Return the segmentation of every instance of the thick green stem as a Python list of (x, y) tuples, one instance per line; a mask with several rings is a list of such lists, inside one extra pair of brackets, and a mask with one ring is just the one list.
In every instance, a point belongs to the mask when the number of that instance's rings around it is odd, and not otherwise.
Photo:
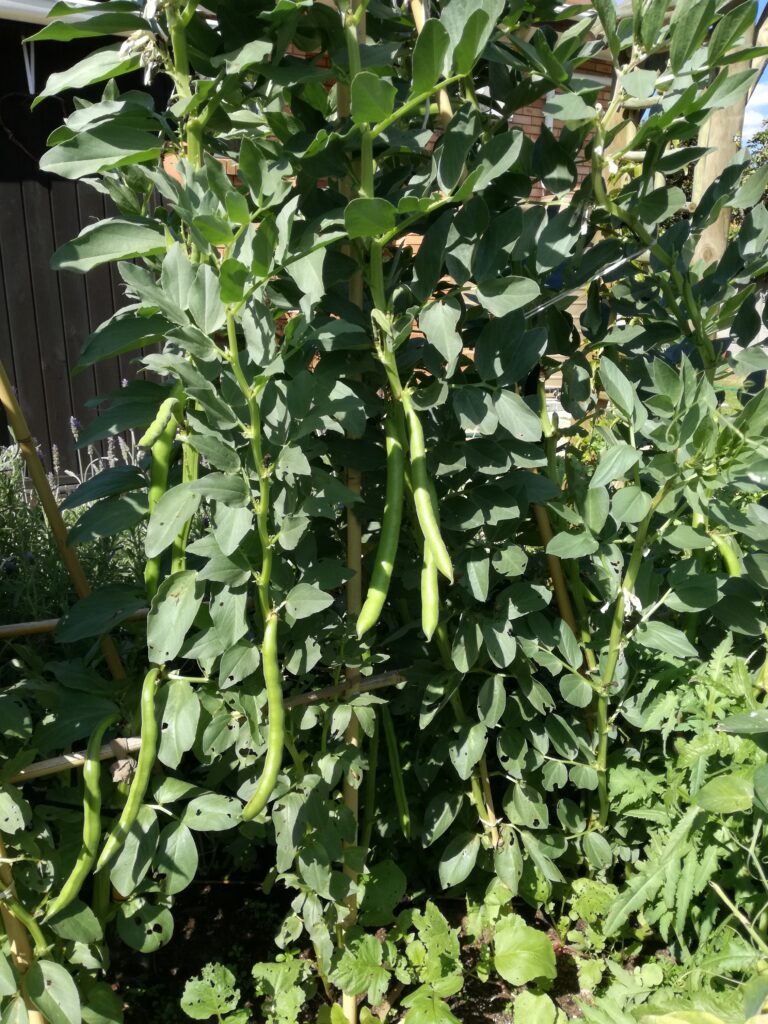
[(373, 735), (371, 736), (368, 749), (368, 759), (364, 805), (364, 822), (361, 834), (361, 847), (366, 853), (370, 850), (376, 811), (376, 786), (379, 752), (380, 726), (380, 716), (379, 709), (376, 709)]
[(259, 499), (257, 505), (257, 530), (261, 551), (261, 562), (257, 590), (259, 606), (265, 625), (270, 614), (270, 584), (273, 556), (273, 546), (269, 531), (270, 474), (264, 460), (261, 441), (261, 421), (259, 404), (253, 389), (247, 382), (240, 363), (234, 314), (229, 308), (226, 318), (229, 358), (237, 384), (247, 403), (249, 414), (249, 438), (251, 451), (259, 481)]
[(389, 115), (371, 129), (371, 137), (376, 138), (403, 117), (417, 110), (433, 95), (440, 92), (450, 85), (462, 80), (466, 76), (457, 74), (443, 80), (438, 84), (412, 98), (397, 108), (393, 113)]
[(390, 769), (396, 804), (402, 832), (406, 839), (410, 838), (410, 812), (399, 753), (399, 747), (392, 719), (388, 708), (385, 704), (381, 709), (381, 714), (390, 765)]
[[(184, 570), (186, 566), (186, 550), (192, 523), (192, 519), (188, 519), (185, 523), (173, 543), (172, 550), (171, 572), (173, 573)], [(199, 471), (199, 453), (186, 441), (182, 441), (182, 482), (187, 483), (197, 479)]]
[(186, 26), (173, 0), (167, 8), (167, 22), (173, 56), (173, 75), (179, 97), (188, 99), (191, 95), (188, 51), (186, 35)]
[(370, 248), (369, 265), (369, 283), (374, 304), (376, 308), (382, 311), (386, 311), (387, 305), (383, 268), (383, 248), (380, 242), (373, 241)]
[[(687, 273), (682, 273), (678, 267), (676, 257), (665, 250), (630, 212), (621, 208), (607, 192), (602, 176), (606, 165), (605, 141), (607, 127), (622, 101), (622, 90), (618, 89), (607, 112), (597, 125), (592, 153), (592, 183), (597, 200), (606, 211), (624, 223), (640, 240), (669, 273), (670, 281), (660, 280), (660, 286), (682, 331), (687, 334), (692, 324), (695, 342), (708, 380), (713, 381), (716, 368), (717, 358), (712, 340), (708, 334)], [(681, 301), (686, 306), (687, 318), (680, 305)]]
[[(499, 837), (486, 758), (484, 753), (471, 775), (471, 796), (483, 828), (488, 830), (494, 848), (498, 845)], [(439, 623), (434, 636), (445, 668), (453, 668), (447, 629), (445, 623)], [(450, 697), (450, 703), (457, 722), (461, 727), (469, 723), (469, 718), (464, 708), (458, 687), (456, 687)]]
[(196, 169), (200, 169), (203, 165), (203, 122), (197, 118), (191, 118), (187, 123), (187, 157), (190, 164)]
[(598, 776), (598, 796), (600, 808), (599, 824), (605, 827), (609, 815), (607, 767), (610, 689), (613, 683), (622, 648), (626, 599), (633, 594), (638, 575), (642, 564), (644, 547), (653, 515), (666, 494), (667, 485), (663, 485), (652, 501), (648, 512), (638, 527), (626, 572), (622, 581), (613, 614), (607, 654), (600, 682), (597, 701), (598, 745), (596, 765)]

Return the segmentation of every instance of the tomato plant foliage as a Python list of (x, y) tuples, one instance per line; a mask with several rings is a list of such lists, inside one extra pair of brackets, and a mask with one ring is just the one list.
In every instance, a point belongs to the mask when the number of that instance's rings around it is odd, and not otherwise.
[[(146, 631), (132, 651), (130, 679), (106, 683), (86, 645), (80, 662), (28, 666), (1, 698), (6, 726), (0, 829), (18, 861), (9, 913), (29, 917), (39, 959), (22, 996), (50, 1015), (37, 981), (49, 975), (63, 992), (56, 1020), (119, 1020), (102, 980), (104, 928), (149, 953), (172, 936), (172, 900), (196, 875), (200, 834), (221, 832), (226, 856), (247, 864), (258, 847), (293, 902), (276, 938), (286, 957), (253, 969), (268, 1020), (290, 1020), (311, 992), (313, 971), (291, 951), (306, 948), (326, 991), (353, 1000), (382, 1005), (392, 986), (406, 986), (406, 1021), (456, 1020), (446, 1001), (461, 987), (457, 937), (435, 905), (402, 911), (405, 894), (421, 889), (465, 893), (494, 943), (491, 964), (510, 984), (545, 983), (557, 972), (549, 940), (517, 911), (583, 905), (560, 929), (585, 920), (593, 948), (652, 930), (687, 955), (716, 930), (726, 911), (708, 882), (716, 876), (749, 917), (767, 898), (756, 880), (768, 798), (764, 751), (768, 564), (766, 359), (758, 288), (768, 254), (768, 212), (741, 152), (692, 205), (677, 182), (707, 154), (695, 141), (707, 118), (736, 101), (755, 80), (733, 56), (754, 7), (710, 2), (639, 4), (622, 20), (608, 0), (574, 12), (544, 3), (443, 0), (418, 31), (407, 11), (381, 4), (267, 2), (122, 2), (91, 5), (85, 22), (60, 3), (39, 39), (131, 32), (50, 79), (38, 100), (86, 89), (52, 137), (43, 167), (106, 193), (114, 212), (53, 253), (53, 268), (81, 274), (111, 264), (128, 303), (82, 343), (82, 366), (129, 353), (149, 374), (108, 395), (81, 443), (135, 429), (146, 454), (138, 471), (107, 470), (68, 501), (122, 529), (146, 520), (146, 589), (117, 585), (71, 609), (60, 639), (83, 644), (149, 601)], [(51, 814), (44, 788), (10, 784), (25, 762), (79, 745), (112, 714), (144, 739), (132, 792), (102, 772), (103, 809), (118, 820), (83, 897), (39, 926), (77, 857), (81, 822), (74, 810)], [(187, 1014), (241, 1020), (232, 975), (213, 967), (184, 996)], [(701, 236), (728, 210), (739, 211), (740, 227), (715, 265), (699, 259)], [(166, 109), (120, 79), (140, 66), (172, 83)], [(515, 112), (544, 96), (548, 119), (535, 141), (515, 127)], [(616, 71), (612, 99), (586, 66), (609, 48)], [(58, 807), (78, 808), (81, 781), (54, 782)], [(531, 993), (527, 1012), (549, 1014), (549, 1000)], [(12, 1016), (21, 1004), (0, 972)]]

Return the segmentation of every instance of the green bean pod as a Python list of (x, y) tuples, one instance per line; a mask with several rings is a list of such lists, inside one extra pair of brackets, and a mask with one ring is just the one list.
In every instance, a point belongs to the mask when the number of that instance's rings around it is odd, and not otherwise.
[(738, 555), (730, 539), (725, 536), (714, 533), (710, 535), (715, 545), (727, 572), (730, 577), (741, 577), (743, 573), (742, 565)]
[(96, 860), (101, 836), (101, 761), (99, 756), (104, 732), (119, 719), (117, 715), (110, 715), (99, 724), (89, 739), (83, 769), (84, 805), (82, 846), (72, 870), (62, 887), (60, 893), (47, 905), (45, 920), (49, 919), (69, 906), (78, 895)]
[(154, 419), (137, 443), (140, 448), (150, 449), (160, 440), (173, 417), (178, 400), (177, 396), (173, 395), (162, 402)]
[(386, 439), (387, 473), (385, 503), (380, 536), (377, 548), (374, 568), (364, 603), (357, 620), (357, 634), (359, 639), (375, 625), (381, 614), (389, 588), (399, 542), (403, 505), (405, 470), (405, 460), (403, 448), (394, 417), (391, 412), (386, 419)]
[[(174, 440), (179, 425), (175, 418), (172, 414), (165, 423), (159, 437), (152, 446), (149, 489), (148, 494), (148, 508), (151, 515), (160, 499), (167, 489)], [(147, 597), (150, 602), (157, 591), (160, 580), (161, 555), (148, 560), (144, 572)], [(175, 403), (177, 399), (169, 399), (165, 401)]]
[(159, 732), (155, 704), (157, 685), (163, 669), (154, 666), (146, 675), (142, 686), (141, 699), (141, 742), (136, 769), (125, 804), (119, 818), (108, 836), (98, 860), (96, 870), (99, 871), (108, 866), (118, 854), (135, 822), (148, 790), (151, 773), (156, 760)]
[(267, 697), (268, 731), (266, 756), (263, 770), (255, 791), (243, 809), (243, 820), (250, 820), (257, 816), (265, 807), (275, 787), (282, 763), (285, 731), (282, 684), (278, 658), (277, 636), (278, 618), (275, 612), (271, 610), (266, 620), (262, 645), (261, 658)]
[(439, 621), (439, 593), (438, 570), (429, 548), (425, 544), (423, 563), (421, 573), (421, 613), (422, 629), (427, 641), (431, 640)]
[(440, 532), (439, 524), (430, 492), (429, 479), (426, 466), (426, 453), (423, 429), (419, 418), (411, 402), (409, 393), (404, 390), (402, 398), (409, 434), (410, 461), (414, 503), (418, 520), (426, 545), (430, 550), (437, 568), (449, 581), (453, 583), (453, 569), (450, 557)]
[(407, 840), (410, 836), (410, 811), (403, 779), (398, 744), (391, 716), (388, 708), (385, 704), (382, 708), (382, 717), (395, 798), (401, 828), (403, 835)]

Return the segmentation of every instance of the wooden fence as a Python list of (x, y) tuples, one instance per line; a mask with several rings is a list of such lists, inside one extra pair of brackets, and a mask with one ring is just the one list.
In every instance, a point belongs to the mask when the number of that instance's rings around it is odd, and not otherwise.
[[(86, 336), (126, 301), (114, 268), (99, 268), (84, 276), (71, 273), (53, 273), (48, 261), (55, 248), (74, 237), (82, 228), (106, 215), (105, 197), (88, 186), (43, 175), (37, 166), (48, 136), (71, 108), (71, 99), (51, 98), (30, 112), (32, 93), (41, 89), (49, 74), (68, 66), (105, 43), (101, 40), (83, 40), (64, 45), (52, 43), (27, 44), (27, 63), (25, 68), (23, 42), (38, 26), (0, 20), (0, 210), (0, 353), (48, 470), (53, 468), (52, 449), (56, 445), (62, 469), (77, 468), (76, 446), (71, 427), (72, 419), (86, 423), (95, 414), (85, 403), (120, 386), (121, 380), (136, 375), (130, 357), (123, 357), (73, 375), (81, 345)], [(140, 75), (133, 81), (121, 79), (121, 89), (143, 87)], [(10, 440), (5, 423), (0, 419), (0, 445)], [(92, 89), (90, 98), (97, 99), (102, 87)], [(34, 62), (34, 81), (30, 81), (29, 66)]]

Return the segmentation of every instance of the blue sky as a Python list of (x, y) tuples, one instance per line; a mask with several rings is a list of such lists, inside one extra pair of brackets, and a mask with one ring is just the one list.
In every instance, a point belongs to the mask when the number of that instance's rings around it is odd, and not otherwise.
[[(747, 139), (760, 129), (764, 120), (768, 120), (768, 70), (756, 86), (747, 108), (744, 126), (744, 138)], [(768, 0), (760, 0), (759, 6), (761, 11), (764, 9)]]

